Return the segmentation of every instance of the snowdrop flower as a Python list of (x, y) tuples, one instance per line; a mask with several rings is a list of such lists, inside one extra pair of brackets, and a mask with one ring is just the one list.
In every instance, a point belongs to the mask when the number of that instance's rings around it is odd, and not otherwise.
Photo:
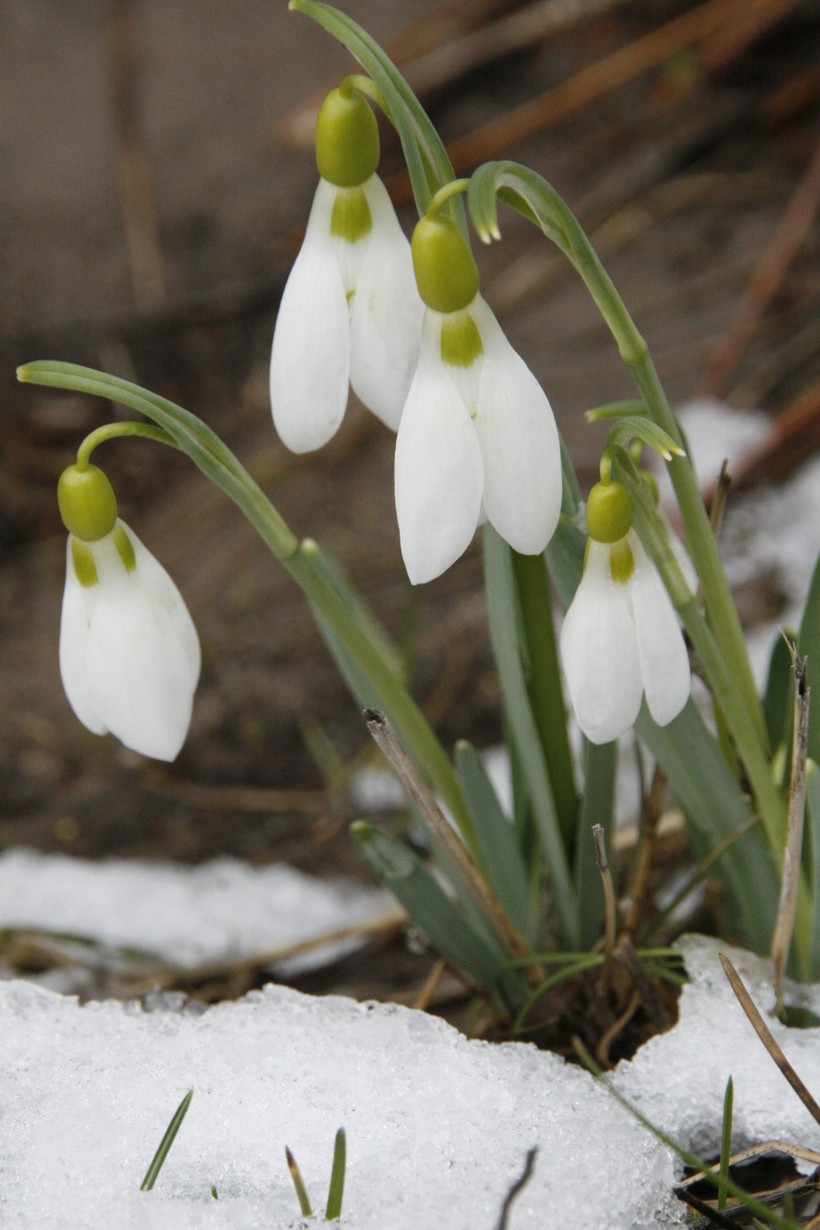
[(663, 727), (681, 712), (690, 694), (690, 670), (687, 651), (674, 607), (656, 569), (631, 526), (632, 513), (628, 492), (619, 482), (598, 483), (590, 493), (587, 509), (589, 538), (583, 576), (564, 620), (559, 643), (570, 696), (579, 726), (590, 741), (599, 745), (616, 739), (635, 723), (644, 694), (652, 718)]
[(479, 523), (486, 518), (514, 549), (524, 554), (541, 553), (554, 533), (560, 512), (562, 483), (559, 439), (549, 401), (532, 373), (508, 342), (492, 312), (478, 292), (478, 271), (465, 239), (449, 219), (429, 214), (416, 226), (411, 246), (419, 291), (426, 305), (418, 365), (401, 415), (395, 458), (395, 493), (402, 552), (409, 579), (416, 585), (442, 574), (467, 548)]
[(128, 526), (117, 517), (116, 497), (104, 472), (93, 466), (70, 466), (59, 479), (58, 496), (61, 514), (68, 531), (66, 581), (62, 609), (59, 656), (62, 680), (68, 701), (80, 721), (94, 734), (112, 733), (127, 747), (157, 759), (171, 761), (176, 757), (186, 737), (200, 668), (200, 644), (187, 607), (170, 577)]
[(350, 384), (363, 403), (395, 431), (416, 363), (423, 306), (416, 290), (409, 245), (402, 231), (385, 187), (375, 173), (379, 158), (378, 127), (371, 108), (353, 88), (344, 84), (326, 97), (317, 119), (316, 155), (320, 178), (303, 243), (283, 294), (274, 334), (270, 370), (270, 396), (275, 427), (286, 446), (297, 454), (319, 448), (333, 436), (343, 419)]

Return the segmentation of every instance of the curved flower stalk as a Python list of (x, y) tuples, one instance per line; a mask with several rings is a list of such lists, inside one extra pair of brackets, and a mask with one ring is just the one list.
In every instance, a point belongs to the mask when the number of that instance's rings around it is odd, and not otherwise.
[(555, 529), (560, 513), (562, 485), (559, 438), (551, 407), (537, 380), (507, 340), (494, 315), (478, 292), (478, 272), (467, 244), (451, 220), (429, 214), (417, 225), (412, 242), (414, 268), (425, 310), (418, 366), (402, 413), (395, 456), (395, 492), (402, 553), (410, 580), (415, 584), (431, 580), (446, 570), (466, 549), (478, 525), (486, 518), (513, 548), (525, 555), (543, 552)]
[(337, 431), (345, 412), (349, 384), (367, 407), (395, 431), (417, 358), (423, 306), (416, 290), (408, 241), (402, 232), (386, 189), (375, 172), (379, 157), (378, 129), (372, 110), (350, 85), (345, 85), (327, 96), (317, 122), (316, 152), (320, 175), (304, 241), (285, 288), (274, 333), (270, 371), (270, 394), (274, 423), (285, 445), (298, 454), (323, 446)]
[(113, 733), (126, 747), (163, 761), (173, 761), (179, 752), (187, 734), (200, 667), (200, 646), (193, 622), (182, 597), (169, 575), (116, 513), (116, 500), (107, 477), (95, 466), (72, 466), (62, 474), (58, 490), (61, 514), (68, 530), (66, 580), (62, 608), (59, 651), (60, 671), (67, 698), (78, 719), (94, 734)]
[(587, 511), (589, 538), (583, 576), (564, 620), (559, 642), (572, 705), (580, 728), (591, 742), (599, 745), (616, 739), (635, 724), (644, 695), (651, 716), (658, 725), (665, 726), (681, 712), (690, 694), (691, 675), (687, 652), (675, 610), (659, 575), (632, 527), (629, 495), (620, 483), (597, 484), (590, 494)]

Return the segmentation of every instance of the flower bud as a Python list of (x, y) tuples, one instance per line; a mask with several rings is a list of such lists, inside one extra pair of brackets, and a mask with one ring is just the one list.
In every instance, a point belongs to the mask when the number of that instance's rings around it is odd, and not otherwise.
[(453, 313), (465, 308), (472, 302), (479, 289), (479, 276), (477, 266), (467, 241), (453, 222), (447, 218), (424, 216), (415, 227), (411, 243), (414, 270), (420, 296), (429, 308), (442, 313)]
[(68, 532), (84, 542), (93, 542), (103, 538), (113, 530), (117, 520), (117, 501), (112, 487), (106, 475), (98, 467), (71, 465), (63, 472), (58, 481), (57, 499), (61, 517)]
[(335, 186), (344, 188), (357, 187), (369, 179), (379, 164), (380, 147), (377, 121), (370, 106), (356, 91), (342, 87), (332, 90), (326, 97), (318, 113), (315, 140), (316, 163), (321, 177)]

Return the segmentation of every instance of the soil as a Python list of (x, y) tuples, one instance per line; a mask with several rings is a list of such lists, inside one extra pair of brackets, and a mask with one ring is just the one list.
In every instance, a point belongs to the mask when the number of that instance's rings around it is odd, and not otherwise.
[[(227, 853), (258, 863), (281, 859), (320, 875), (366, 875), (345, 829), (353, 816), (343, 788), (351, 764), (371, 754), (363, 724), (310, 622), (303, 599), (230, 505), (178, 456), (144, 443), (108, 445), (105, 457), (124, 515), (176, 579), (198, 624), (205, 660), (190, 738), (176, 764), (162, 768), (82, 730), (63, 699), (55, 657), (65, 548), (54, 497), (55, 481), (85, 432), (109, 418), (112, 408), (89, 399), (15, 385), (14, 366), (36, 358), (69, 359), (131, 378), (193, 410), (218, 430), (270, 493), (295, 532), (316, 538), (341, 561), (406, 652), (415, 693), (447, 745), (462, 736), (486, 746), (501, 736), (498, 689), (489, 650), (477, 548), (438, 581), (414, 591), (403, 576), (391, 499), (392, 436), (352, 400), (340, 435), (317, 456), (290, 457), (274, 437), (267, 402), (267, 361), (276, 308), (311, 200), (316, 171), (298, 120), (351, 67), (346, 52), (283, 1), (93, 0), (4, 0), (0, 140), (6, 173), (0, 183), (0, 306), (4, 424), (0, 462), (0, 842), (92, 858), (109, 856), (201, 860)], [(677, 0), (553, 5), (572, 16), (563, 29), (504, 52), (497, 28), (464, 67), (457, 59), (454, 29), (477, 20), (479, 33), (524, 5), (426, 0), (359, 0), (345, 9), (404, 60), (425, 37), (445, 46), (444, 64), (406, 65), (411, 82), (426, 65), (425, 103), (448, 142), (472, 137), (459, 158), (513, 157), (544, 173), (578, 213), (649, 343), (672, 403), (711, 390), (740, 408), (755, 404), (785, 422), (817, 394), (818, 332), (813, 314), (819, 247), (804, 206), (783, 219), (810, 167), (816, 137), (818, 20), (811, 4), (770, 0), (752, 29), (746, 0), (711, 0), (686, 37), (671, 37), (648, 67), (638, 68), (656, 29), (676, 31), (697, 6)], [(629, 377), (583, 288), (536, 230), (507, 212), (502, 243), (478, 253), (485, 296), (548, 392), (584, 486), (594, 480), (603, 431), (586, 426), (584, 410), (632, 394)], [(353, 963), (336, 971), (334, 988), (381, 995), (421, 983), (429, 966), (390, 934), (383, 964)], [(714, 365), (751, 288), (757, 311), (726, 365)], [(546, 94), (542, 122), (515, 128), (522, 103)], [(817, 443), (816, 417), (803, 415), (798, 456)], [(725, 13), (712, 36), (696, 33), (720, 3)], [(390, 181), (409, 226), (413, 220), (400, 177)], [(385, 132), (387, 171), (399, 169), (397, 151)], [(611, 66), (626, 65), (617, 85), (604, 88)], [(753, 621), (764, 595), (751, 594), (746, 615)], [(754, 282), (765, 253), (769, 280)]]

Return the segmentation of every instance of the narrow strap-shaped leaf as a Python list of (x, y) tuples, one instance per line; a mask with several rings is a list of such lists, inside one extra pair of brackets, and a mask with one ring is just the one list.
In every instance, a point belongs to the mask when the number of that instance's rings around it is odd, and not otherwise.
[[(809, 589), (801, 623), (798, 641), (798, 653), (808, 659), (807, 676), (807, 685), (814, 690), (816, 707), (820, 696), (820, 555), (818, 555)], [(816, 716), (810, 725), (808, 751), (809, 756), (816, 764), (820, 764), (820, 720)]]
[[(778, 635), (773, 645), (770, 658), (763, 707), (770, 743), (773, 750), (790, 745), (793, 708), (793, 687), (792, 652), (785, 636)], [(786, 773), (789, 765), (785, 765)]]
[(613, 829), (614, 793), (617, 759), (617, 743), (597, 745), (584, 738), (584, 785), (578, 822), (578, 831), (574, 855), (574, 877), (580, 909), (582, 948), (591, 947), (600, 937), (604, 903), (601, 875), (597, 865), (592, 830), (592, 825), (600, 825), (609, 834)]
[[(661, 766), (696, 839), (700, 838), (699, 853), (705, 854), (725, 837), (737, 831), (748, 821), (751, 811), (747, 801), (691, 699), (677, 718), (663, 728), (652, 721), (644, 704), (636, 725), (638, 732)], [(740, 926), (748, 942), (759, 952), (768, 951), (778, 890), (774, 866), (757, 825), (736, 842), (720, 860), (720, 874), (731, 896), (733, 923)]]
[(545, 557), (541, 555), (524, 555), (512, 550), (511, 557), (520, 618), (522, 657), (526, 656), (526, 686), (550, 781), (565, 848), (570, 853), (575, 843), (578, 805), (572, 757), (569, 744), (567, 718), (554, 624), (552, 600)]
[(569, 865), (538, 732), (530, 704), (518, 644), (519, 633), (513, 572), (510, 549), (489, 524), (483, 529), (486, 585), (491, 642), (498, 669), (511, 735), (517, 745), (522, 773), (527, 786), (563, 946), (578, 948), (580, 925), (577, 902), (569, 870)]
[(460, 741), (456, 748), (456, 766), (472, 818), (476, 837), (483, 856), (483, 869), (499, 901), (523, 936), (533, 945), (538, 941), (537, 901), (531, 887), (514, 826), (504, 813), (493, 786), (476, 749), (466, 741)]
[(516, 986), (515, 1002), (527, 994), (527, 984), (517, 971), (509, 968), (509, 956), (500, 947), (494, 948), (476, 930), (415, 853), (390, 834), (372, 825), (360, 821), (351, 826), (351, 831), (366, 862), (399, 901), (415, 924), (424, 932), (433, 948), (453, 966), (461, 970), (477, 985), (497, 994), (503, 984)]
[(806, 801), (807, 849), (809, 864), (809, 883), (812, 906), (811, 967), (810, 977), (815, 982), (820, 976), (820, 768), (811, 758), (807, 764), (806, 787)]

